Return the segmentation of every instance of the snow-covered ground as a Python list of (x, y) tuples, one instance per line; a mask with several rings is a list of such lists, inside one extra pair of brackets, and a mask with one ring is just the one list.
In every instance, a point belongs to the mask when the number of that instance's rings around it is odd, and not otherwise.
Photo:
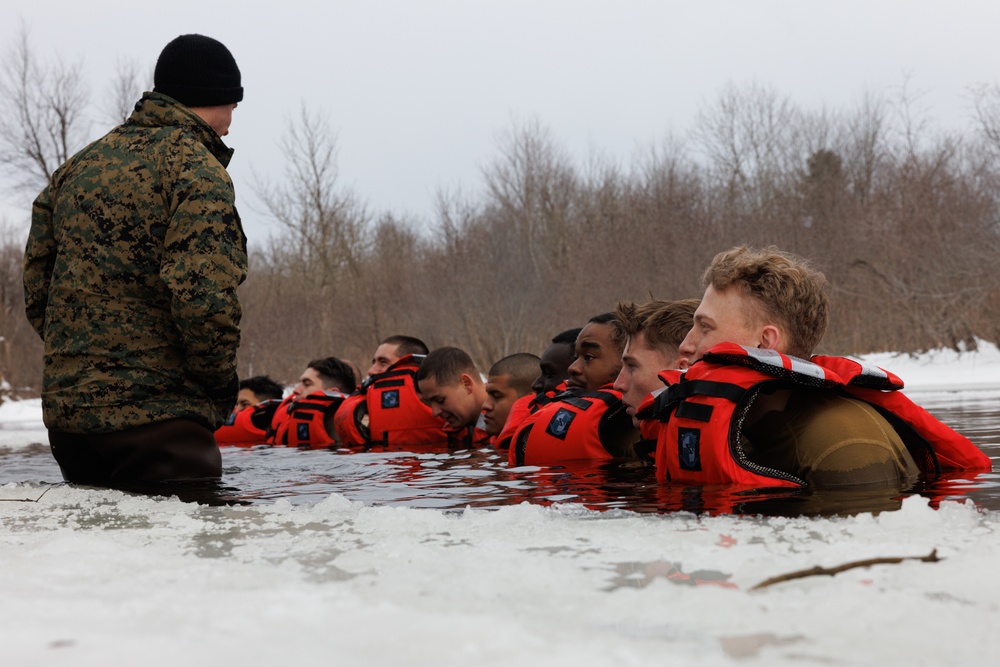
[[(7, 665), (285, 665), (566, 665), (926, 665), (995, 664), (1000, 657), (1000, 514), (949, 501), (932, 510), (924, 498), (908, 497), (899, 511), (840, 518), (706, 517), (593, 512), (574, 505), (547, 507), (528, 505), (450, 513), (426, 509), (364, 506), (335, 495), (314, 505), (273, 504), (244, 507), (211, 507), (99, 490), (10, 483), (0, 488), (0, 664)], [(902, 376), (911, 392), (989, 393), (1000, 390), (1000, 351), (985, 342), (975, 354), (873, 355), (868, 359)], [(0, 405), (0, 437), (27, 444), (41, 427), (37, 400)], [(935, 549), (940, 562), (909, 560), (788, 581), (757, 590), (750, 588), (770, 577), (815, 566), (833, 567), (865, 558), (926, 557)]]

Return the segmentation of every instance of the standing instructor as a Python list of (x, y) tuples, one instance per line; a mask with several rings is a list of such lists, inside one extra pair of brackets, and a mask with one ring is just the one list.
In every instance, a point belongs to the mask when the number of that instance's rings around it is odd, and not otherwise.
[(218, 40), (190, 33), (168, 42), (156, 62), (153, 92), (145, 92), (127, 121), (76, 154), (57, 170), (34, 203), (24, 262), (24, 285), (27, 317), (44, 342), (42, 405), (52, 451), (66, 481), (97, 486), (140, 489), (165, 483), (216, 479), (221, 476), (221, 458), (213, 433), (230, 412), (237, 396), (236, 354), (240, 338), (241, 307), (236, 292), (247, 272), (246, 240), (236, 208), (233, 185), (226, 169), (233, 152), (223, 142), (236, 107), (243, 98), (240, 71), (230, 51)]

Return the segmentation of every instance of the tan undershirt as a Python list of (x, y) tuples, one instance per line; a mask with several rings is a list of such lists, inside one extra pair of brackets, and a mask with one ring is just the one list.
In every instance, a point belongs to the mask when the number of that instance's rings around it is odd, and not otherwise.
[[(871, 406), (859, 400), (806, 389), (801, 389), (765, 398), (761, 403), (764, 411), (758, 418), (752, 409), (748, 421), (753, 425), (744, 428), (744, 451), (752, 462), (786, 472), (802, 479), (812, 486), (884, 485), (889, 486), (907, 485), (917, 477), (918, 469), (902, 441), (886, 419)], [(783, 399), (788, 401), (782, 410), (768, 410), (777, 400), (779, 404)]]

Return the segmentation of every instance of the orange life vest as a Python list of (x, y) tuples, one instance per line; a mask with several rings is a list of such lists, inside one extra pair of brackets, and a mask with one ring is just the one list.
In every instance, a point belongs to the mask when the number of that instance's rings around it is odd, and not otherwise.
[(657, 395), (648, 397), (638, 411), (639, 418), (660, 421), (655, 460), (658, 480), (692, 484), (737, 484), (752, 487), (803, 487), (805, 482), (791, 474), (752, 463), (744, 454), (740, 444), (740, 422), (761, 390), (807, 387), (839, 393), (865, 401), (877, 409), (896, 430), (922, 472), (934, 474), (944, 470), (990, 469), (990, 459), (966, 438), (949, 428), (899, 392), (904, 383), (891, 372), (847, 358), (817, 356), (808, 361), (767, 350), (749, 348), (726, 342), (712, 348), (686, 372), (665, 371), (659, 375), (667, 387)]
[(495, 438), (493, 443), (496, 449), (508, 449), (515, 433), (524, 420), (552, 401), (557, 392), (551, 391), (540, 394), (528, 394), (516, 400), (512, 405), (502, 431)]
[(515, 432), (508, 453), (509, 466), (540, 465), (551, 465), (570, 460), (588, 459), (593, 460), (610, 460), (615, 458), (615, 442), (627, 437), (634, 440), (634, 427), (621, 399), (622, 393), (606, 386), (594, 391), (569, 390), (556, 395), (551, 401), (526, 418)]
[(348, 396), (336, 390), (314, 392), (300, 398), (289, 396), (277, 408), (268, 437), (268, 443), (272, 445), (315, 449), (325, 448), (338, 444), (332, 426), (335, 413)]
[(351, 395), (334, 417), (334, 427), (341, 443), (347, 446), (383, 446), (388, 448), (409, 447), (428, 445), (444, 445), (449, 439), (445, 421), (433, 415), (431, 408), (420, 400), (414, 377), (423, 356), (418, 355), (405, 355), (384, 372), (371, 377), (357, 394)]
[(248, 446), (267, 443), (267, 430), (272, 420), (273, 416), (281, 401), (277, 399), (271, 399), (241, 411), (232, 413), (224, 424), (215, 433), (216, 441), (219, 446)]

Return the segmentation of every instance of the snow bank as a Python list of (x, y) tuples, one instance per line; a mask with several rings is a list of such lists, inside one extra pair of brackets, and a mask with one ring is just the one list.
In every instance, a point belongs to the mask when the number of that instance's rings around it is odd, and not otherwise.
[[(982, 664), (1000, 651), (1000, 578), (990, 575), (1000, 555), (1000, 513), (979, 513), (973, 506), (947, 502), (935, 512), (919, 497), (908, 498), (898, 512), (830, 519), (657, 516), (591, 512), (574, 505), (548, 508), (527, 505), (451, 514), (431, 510), (364, 506), (335, 495), (317, 504), (221, 508), (62, 487), (49, 490), (38, 502), (0, 502), (0, 590), (0, 641), (15, 664), (86, 666), (129, 663), (139, 655), (144, 665), (292, 664), (437, 665), (721, 665), (756, 658), (763, 664)], [(943, 560), (934, 564), (915, 560), (793, 580), (751, 592), (750, 588), (769, 577), (818, 565), (835, 566), (861, 558), (926, 556), (934, 549)], [(0, 499), (37, 498), (40, 488), (10, 484), (0, 489)]]

